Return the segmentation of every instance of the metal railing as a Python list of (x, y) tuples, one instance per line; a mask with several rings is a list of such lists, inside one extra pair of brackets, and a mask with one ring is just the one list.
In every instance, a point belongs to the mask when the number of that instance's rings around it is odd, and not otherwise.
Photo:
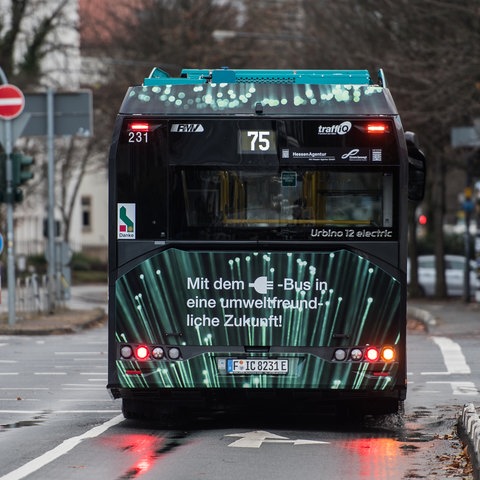
[[(16, 312), (41, 313), (48, 312), (50, 307), (48, 296), (49, 292), (48, 287), (48, 276), (34, 273), (22, 279), (18, 278), (16, 284)], [(68, 285), (65, 285), (66, 281), (61, 273), (57, 273), (55, 289), (56, 305), (64, 307), (67, 299), (65, 295)]]

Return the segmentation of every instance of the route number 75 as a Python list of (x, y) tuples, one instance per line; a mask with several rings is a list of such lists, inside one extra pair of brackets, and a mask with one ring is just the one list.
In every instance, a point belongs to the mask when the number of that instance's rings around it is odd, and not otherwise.
[(254, 152), (259, 150), (262, 151), (270, 151), (270, 137), (271, 131), (247, 131), (247, 137), (251, 139), (250, 142), (250, 151)]

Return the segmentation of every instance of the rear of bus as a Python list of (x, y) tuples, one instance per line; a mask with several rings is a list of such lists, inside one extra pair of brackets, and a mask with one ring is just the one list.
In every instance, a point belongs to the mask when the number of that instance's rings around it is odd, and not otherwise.
[(398, 113), (387, 89), (370, 83), (368, 72), (346, 72), (206, 71), (187, 71), (178, 79), (151, 76), (142, 87), (131, 87), (118, 116), (110, 156), (109, 387), (114, 397), (122, 397), (125, 417), (136, 417), (181, 406), (222, 407), (249, 401), (267, 406), (280, 399), (308, 401), (318, 406), (329, 403), (371, 413), (395, 412), (406, 394), (406, 219), (408, 176), (407, 146)]

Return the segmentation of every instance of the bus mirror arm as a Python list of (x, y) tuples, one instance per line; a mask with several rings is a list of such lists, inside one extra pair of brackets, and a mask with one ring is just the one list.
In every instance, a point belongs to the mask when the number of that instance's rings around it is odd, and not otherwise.
[(405, 132), (408, 155), (408, 196), (409, 200), (416, 202), (422, 201), (424, 197), (426, 178), (426, 159), (424, 154), (418, 146), (417, 136), (412, 132)]

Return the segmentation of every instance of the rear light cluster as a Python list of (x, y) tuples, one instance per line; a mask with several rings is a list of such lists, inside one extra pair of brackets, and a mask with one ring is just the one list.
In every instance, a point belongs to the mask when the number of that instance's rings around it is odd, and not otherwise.
[(140, 361), (153, 360), (177, 360), (181, 358), (181, 353), (179, 348), (174, 346), (170, 347), (139, 345), (132, 346), (130, 345), (122, 345), (120, 348), (120, 357), (125, 360), (136, 360)]
[(385, 362), (387, 363), (395, 361), (396, 357), (395, 347), (390, 346), (385, 346), (381, 347), (373, 346), (367, 346), (365, 347), (339, 348), (334, 351), (333, 360), (340, 362), (346, 361), (375, 363), (378, 362)]

